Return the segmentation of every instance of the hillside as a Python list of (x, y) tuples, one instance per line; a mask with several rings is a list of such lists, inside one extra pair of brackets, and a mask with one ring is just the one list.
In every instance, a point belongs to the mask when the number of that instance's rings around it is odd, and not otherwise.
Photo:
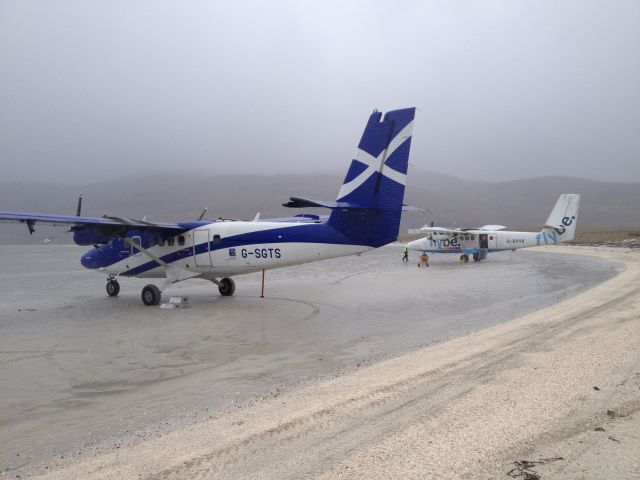
[[(0, 209), (74, 214), (77, 194), (84, 192), (83, 214), (100, 216), (106, 214), (170, 221), (196, 218), (205, 206), (209, 206), (208, 218), (220, 217), (251, 219), (259, 210), (264, 218), (302, 213), (280, 206), (292, 195), (334, 200), (342, 178), (338, 175), (225, 175), (208, 177), (186, 175), (125, 178), (88, 184), (18, 183), (0, 183)], [(494, 183), (471, 181), (427, 171), (411, 171), (405, 201), (428, 210), (426, 214), (408, 213), (403, 216), (402, 230), (418, 227), (432, 221), (439, 225), (479, 226), (485, 224), (503, 224), (513, 228), (541, 226), (560, 193), (582, 193), (579, 230), (594, 226), (620, 227), (640, 224), (640, 184), (602, 182), (570, 177), (545, 177)], [(71, 242), (70, 235), (64, 235), (64, 227), (53, 228), (41, 225), (33, 237), (29, 238), (23, 225), (2, 224), (0, 228), (0, 243), (40, 242), (44, 238), (53, 236), (56, 243)]]

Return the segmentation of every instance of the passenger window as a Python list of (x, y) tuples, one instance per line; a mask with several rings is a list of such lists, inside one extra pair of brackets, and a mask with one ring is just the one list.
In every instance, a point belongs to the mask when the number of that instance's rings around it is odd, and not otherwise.
[(493, 240), (493, 236), (490, 236), (489, 239), (492, 240)]
[(167, 240), (167, 246), (171, 246), (170, 247), (174, 245), (174, 241), (175, 241), (174, 237), (169, 237)]
[(215, 244), (219, 244), (221, 242), (221, 238), (219, 234), (217, 234), (213, 236), (213, 243)]
[(165, 239), (162, 237), (158, 240), (158, 244), (160, 247), (164, 247), (165, 243)]
[(185, 237), (181, 235), (182, 236), (178, 236), (178, 242), (179, 246), (184, 246), (185, 242)]

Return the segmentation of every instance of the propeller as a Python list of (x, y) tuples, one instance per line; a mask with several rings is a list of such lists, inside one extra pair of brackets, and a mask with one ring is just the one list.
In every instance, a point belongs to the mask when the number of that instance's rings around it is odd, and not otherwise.
[(198, 218), (197, 217), (197, 221), (203, 220), (204, 216), (208, 210), (208, 206), (205, 206), (204, 210), (202, 212)]
[(82, 195), (82, 191), (79, 195), (77, 206), (76, 216), (78, 216), (78, 218), (81, 214), (82, 200), (83, 193)]

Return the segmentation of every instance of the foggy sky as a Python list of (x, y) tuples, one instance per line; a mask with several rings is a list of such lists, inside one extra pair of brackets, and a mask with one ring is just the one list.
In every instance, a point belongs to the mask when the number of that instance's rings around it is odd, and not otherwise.
[(121, 0), (0, 0), (0, 180), (85, 180), (177, 171), (197, 174), (346, 172), (368, 115), (375, 108), (382, 110), (417, 106), (411, 165), (471, 179), (494, 181), (550, 175), (564, 175), (615, 181), (640, 181), (640, 1), (527, 0), (519, 1), (301, 1)]

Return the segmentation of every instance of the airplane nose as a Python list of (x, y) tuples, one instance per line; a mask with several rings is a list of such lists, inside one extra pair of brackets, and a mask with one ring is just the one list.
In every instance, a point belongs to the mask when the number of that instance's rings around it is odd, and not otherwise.
[(420, 244), (422, 241), (422, 239), (418, 239), (410, 242), (407, 244), (407, 248), (410, 250), (420, 250), (422, 249)]

